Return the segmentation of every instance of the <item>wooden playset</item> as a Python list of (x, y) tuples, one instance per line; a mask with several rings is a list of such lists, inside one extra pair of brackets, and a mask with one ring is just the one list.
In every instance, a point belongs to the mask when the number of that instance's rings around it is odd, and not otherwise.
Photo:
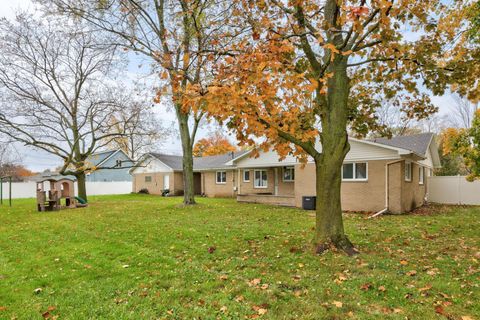
[[(36, 183), (37, 187), (37, 205), (38, 211), (54, 211), (66, 208), (76, 208), (84, 205), (76, 202), (74, 185), (75, 179), (67, 177), (54, 177), (46, 177)], [(49, 184), (49, 190), (46, 192), (45, 183)]]

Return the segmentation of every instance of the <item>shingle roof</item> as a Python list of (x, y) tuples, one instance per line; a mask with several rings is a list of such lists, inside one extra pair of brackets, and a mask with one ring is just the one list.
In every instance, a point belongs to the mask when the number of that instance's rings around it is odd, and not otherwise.
[(169, 155), (157, 153), (151, 153), (149, 154), (153, 156), (174, 170), (183, 170), (183, 160), (182, 156), (174, 155)]
[(198, 157), (194, 158), (194, 170), (215, 169), (220, 169), (232, 167), (225, 164), (228, 163), (227, 162), (246, 153), (247, 151), (239, 151), (237, 152), (233, 152), (233, 154), (230, 152), (220, 155), (212, 156)]
[(390, 146), (409, 150), (421, 156), (426, 157), (428, 149), (434, 133), (420, 133), (422, 134), (417, 134), (405, 136), (399, 136), (390, 138), (392, 139), (384, 138), (377, 138), (372, 140), (373, 142)]
[[(237, 157), (242, 155), (248, 151), (240, 151), (238, 152), (234, 152), (233, 154), (230, 152), (220, 155), (200, 157), (194, 157), (193, 162), (194, 170), (217, 169), (229, 168), (230, 166), (226, 165), (227, 162)], [(174, 170), (179, 171), (183, 170), (183, 160), (182, 156), (176, 155), (169, 155), (157, 153), (149, 153), (153, 156)]]

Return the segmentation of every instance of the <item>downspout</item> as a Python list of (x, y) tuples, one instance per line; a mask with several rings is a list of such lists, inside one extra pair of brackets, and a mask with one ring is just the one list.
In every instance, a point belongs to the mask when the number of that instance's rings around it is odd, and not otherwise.
[(396, 163), (404, 161), (404, 159), (400, 159), (395, 161), (389, 162), (385, 164), (385, 208), (368, 217), (369, 219), (372, 218), (376, 217), (385, 213), (389, 210), (389, 166)]

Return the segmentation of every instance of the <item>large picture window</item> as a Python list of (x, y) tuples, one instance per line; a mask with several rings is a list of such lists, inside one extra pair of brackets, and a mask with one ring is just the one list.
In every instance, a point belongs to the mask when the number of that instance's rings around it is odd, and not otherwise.
[(364, 181), (368, 180), (368, 164), (365, 162), (359, 162), (355, 163), (347, 163), (343, 164), (342, 169), (342, 180), (349, 181)]
[(254, 188), (267, 188), (268, 184), (267, 183), (267, 171), (265, 170), (255, 170), (254, 173)]
[(294, 180), (294, 167), (284, 167), (283, 170), (283, 181), (286, 182), (293, 182)]
[(217, 171), (216, 174), (216, 184), (226, 184), (226, 171)]

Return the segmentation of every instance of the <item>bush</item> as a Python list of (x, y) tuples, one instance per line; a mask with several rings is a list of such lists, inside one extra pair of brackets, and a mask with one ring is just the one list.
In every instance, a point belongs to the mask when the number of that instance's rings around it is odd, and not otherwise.
[(169, 195), (170, 191), (169, 189), (166, 189), (162, 190), (162, 196), (164, 196), (164, 197)]
[(149, 194), (149, 190), (146, 188), (142, 188), (142, 189), (138, 191), (138, 194)]

